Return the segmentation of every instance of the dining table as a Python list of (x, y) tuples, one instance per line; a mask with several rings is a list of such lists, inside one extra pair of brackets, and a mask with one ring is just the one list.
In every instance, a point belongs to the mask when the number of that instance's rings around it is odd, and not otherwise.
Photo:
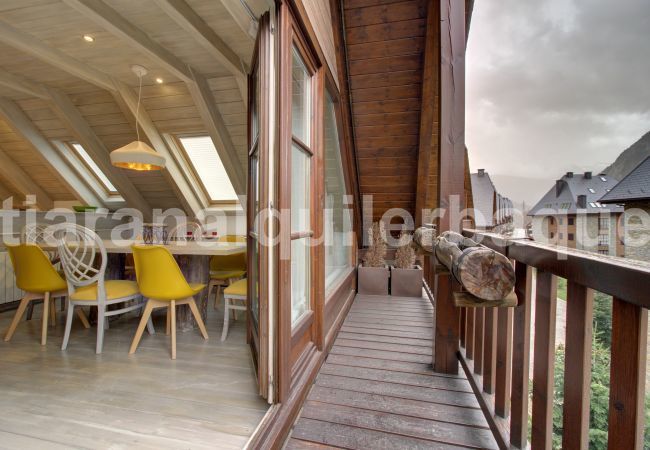
[[(210, 239), (206, 240), (171, 241), (165, 244), (155, 244), (162, 245), (169, 250), (176, 260), (188, 283), (204, 283), (207, 287), (194, 297), (204, 322), (207, 318), (208, 298), (207, 286), (210, 280), (210, 257), (217, 255), (234, 255), (246, 252), (246, 242), (224, 242)], [(132, 245), (149, 245), (140, 240), (103, 240), (103, 245), (106, 250), (108, 262), (104, 279), (125, 279), (134, 278), (135, 274), (127, 269), (127, 255), (132, 254)], [(177, 307), (176, 318), (178, 331), (186, 331), (195, 329), (197, 325), (187, 304)], [(46, 245), (40, 245), (45, 250), (57, 250)]]

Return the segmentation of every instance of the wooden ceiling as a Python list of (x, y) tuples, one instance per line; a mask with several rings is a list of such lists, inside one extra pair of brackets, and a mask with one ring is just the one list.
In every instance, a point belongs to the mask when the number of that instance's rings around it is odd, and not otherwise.
[[(65, 165), (56, 151), (58, 142), (80, 142), (109, 177), (129, 206), (156, 208), (182, 207), (189, 213), (205, 202), (193, 181), (187, 178), (175, 147), (166, 136), (200, 132), (212, 137), (236, 190), (244, 193), (246, 171), (246, 75), (255, 43), (250, 34), (251, 17), (239, 0), (104, 0), (3, 0), (0, 5), (0, 161), (5, 162), (0, 169), (0, 196), (9, 193), (21, 197), (28, 193), (36, 194), (40, 207), (50, 206), (56, 201), (83, 201), (83, 190), (76, 185), (76, 172)], [(143, 80), (142, 101), (140, 110), (141, 134), (156, 150), (169, 157), (167, 169), (161, 172), (137, 173), (112, 167), (108, 162), (109, 151), (136, 139), (134, 113), (137, 101), (137, 79), (131, 70), (133, 63), (145, 66), (150, 72)], [(246, 0), (255, 17), (259, 17), (268, 7), (267, 0)], [(95, 37), (94, 42), (88, 43), (81, 37), (86, 34)], [(162, 85), (154, 81), (159, 77), (165, 81)]]

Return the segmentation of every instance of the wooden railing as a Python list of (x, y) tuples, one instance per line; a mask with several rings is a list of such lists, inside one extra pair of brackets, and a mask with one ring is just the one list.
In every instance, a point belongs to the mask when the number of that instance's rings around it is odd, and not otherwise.
[[(613, 449), (641, 449), (643, 445), (645, 382), (648, 311), (650, 304), (650, 264), (552, 246), (525, 240), (509, 240), (497, 235), (467, 229), (464, 234), (504, 254), (515, 262), (517, 306), (513, 308), (463, 308), (453, 321), (458, 319), (458, 357), (488, 418), (500, 446), (524, 448), (528, 445), (529, 429), (529, 366), (533, 363), (532, 388), (531, 448), (536, 449), (552, 448), (553, 416), (557, 276), (567, 279), (567, 300), (562, 449), (587, 449), (589, 440), (592, 326), (594, 290), (613, 296), (612, 317), (608, 448)], [(437, 297), (437, 308), (448, 299)], [(535, 321), (531, 323), (533, 300), (535, 309)], [(531, 346), (531, 328), (534, 327), (534, 341)]]

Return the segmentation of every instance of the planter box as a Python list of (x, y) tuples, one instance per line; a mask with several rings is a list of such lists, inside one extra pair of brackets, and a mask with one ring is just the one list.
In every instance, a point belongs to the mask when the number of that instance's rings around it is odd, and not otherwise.
[(421, 267), (416, 265), (414, 269), (402, 269), (391, 267), (391, 296), (408, 297), (422, 297), (423, 281), (423, 271)]
[(359, 264), (358, 269), (358, 293), (368, 295), (388, 295), (389, 283), (389, 277), (390, 273), (388, 267), (365, 267)]

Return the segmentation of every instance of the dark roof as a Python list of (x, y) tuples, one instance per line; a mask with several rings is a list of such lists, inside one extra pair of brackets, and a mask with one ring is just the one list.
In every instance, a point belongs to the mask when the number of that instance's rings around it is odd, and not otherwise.
[(650, 157), (647, 157), (615, 186), (599, 200), (603, 203), (623, 203), (627, 201), (644, 200), (650, 200)]
[[(622, 206), (618, 205), (604, 205), (600, 203), (600, 199), (612, 189), (618, 182), (618, 181), (603, 174), (596, 175), (577, 173), (567, 173), (559, 180), (556, 183), (528, 213), (529, 216), (542, 215), (547, 215), (554, 209), (557, 213), (572, 214), (576, 214), (578, 209), (589, 214), (596, 214), (604, 212), (623, 212)], [(586, 208), (578, 208), (577, 202), (580, 195), (586, 195)], [(558, 193), (558, 183), (560, 188)]]

